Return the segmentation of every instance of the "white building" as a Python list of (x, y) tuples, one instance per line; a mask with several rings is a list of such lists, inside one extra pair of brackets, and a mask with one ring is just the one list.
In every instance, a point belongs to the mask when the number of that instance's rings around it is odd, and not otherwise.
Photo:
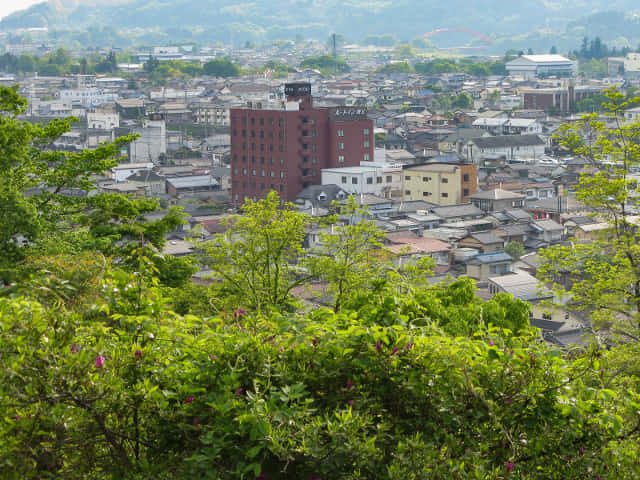
[(152, 169), (154, 165), (150, 162), (141, 162), (139, 163), (122, 163), (112, 168), (110, 172), (111, 174), (111, 178), (117, 182), (123, 182), (129, 177), (139, 172)]
[(119, 113), (87, 112), (87, 128), (92, 129), (112, 130), (113, 129), (119, 127)]
[(560, 76), (575, 76), (578, 68), (577, 62), (572, 61), (569, 59), (560, 55), (549, 54), (547, 55), (523, 55), (505, 64), (510, 76), (516, 76), (528, 79), (553, 75)]
[(118, 95), (98, 88), (88, 88), (84, 89), (77, 89), (59, 90), (57, 93), (57, 97), (64, 105), (68, 105), (76, 107), (81, 106), (86, 108), (114, 102), (118, 99)]
[(322, 185), (336, 185), (350, 194), (370, 194), (381, 197), (390, 198), (394, 191), (400, 191), (401, 185), (401, 171), (387, 167), (384, 165), (371, 162), (363, 162), (362, 166), (354, 167), (346, 167), (322, 169), (321, 174)]

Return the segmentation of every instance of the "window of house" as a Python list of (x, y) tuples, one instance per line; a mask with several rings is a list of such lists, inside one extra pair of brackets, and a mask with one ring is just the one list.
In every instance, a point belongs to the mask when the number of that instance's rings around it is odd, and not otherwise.
[(440, 195), (444, 198), (447, 198), (448, 197), (448, 193), (445, 192)]
[(442, 183), (448, 183), (448, 178), (443, 178), (441, 179)]
[(409, 176), (405, 176), (405, 181), (410, 181), (411, 179), (411, 177)]
[(373, 177), (367, 177), (366, 182), (367, 184), (372, 185), (373, 183)]
[(379, 184), (383, 183), (383, 178), (381, 176), (377, 176), (379, 177), (376, 177), (376, 183)]
[(392, 176), (386, 176), (386, 183), (392, 183)]
[(469, 180), (469, 174), (464, 174), (463, 176), (463, 180), (464, 182), (468, 182)]
[(366, 161), (370, 161), (370, 155), (369, 153), (365, 153), (363, 158), (365, 162)]
[(342, 184), (346, 184), (347, 182), (347, 178), (346, 176), (342, 176), (341, 178), (341, 182)]
[(273, 171), (271, 171), (270, 174), (271, 177), (275, 177), (275, 172)]
[(427, 197), (431, 195), (431, 192), (423, 192), (423, 197)]
[(284, 171), (281, 171), (280, 174), (280, 178), (284, 178), (285, 176), (285, 175)]
[(431, 177), (427, 177), (429, 176), (426, 177), (422, 177), (422, 181), (424, 182), (428, 182), (431, 181)]
[(411, 194), (412, 193), (408, 190), (405, 190), (405, 195), (407, 195), (407, 196)]
[(338, 132), (338, 137), (344, 137), (344, 131), (343, 129), (339, 129)]
[(370, 132), (369, 128), (364, 128), (363, 130), (363, 134), (366, 136), (367, 134), (368, 136)]
[(363, 143), (364, 148), (369, 148), (370, 144), (368, 140), (365, 140)]
[(311, 147), (311, 149), (314, 153), (317, 149), (317, 145), (316, 144), (312, 144)]
[(254, 168), (252, 171), (252, 175), (255, 176), (256, 175), (256, 171)]
[(341, 141), (338, 145), (339, 150), (344, 150), (345, 148), (345, 144), (342, 142)]
[(242, 171), (243, 175), (247, 175), (247, 169), (245, 168), (244, 167)]
[(469, 189), (463, 189), (463, 196), (468, 196), (469, 194)]
[(261, 176), (263, 176), (264, 178), (265, 174), (265, 170), (261, 170)]
[(358, 184), (358, 178), (356, 177), (352, 177), (351, 182), (351, 183), (355, 185), (356, 184)]
[(344, 163), (345, 159), (343, 155), (339, 155), (338, 158), (338, 163)]

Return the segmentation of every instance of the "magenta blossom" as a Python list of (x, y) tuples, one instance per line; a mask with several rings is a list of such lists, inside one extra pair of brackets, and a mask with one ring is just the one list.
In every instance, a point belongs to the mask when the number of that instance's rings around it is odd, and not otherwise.
[(496, 344), (491, 340), (489, 340), (488, 344), (490, 345), (488, 346), (493, 346)]
[(348, 380), (346, 383), (346, 387), (349, 391), (350, 390), (352, 389), (354, 384), (353, 383), (351, 380)]
[(79, 347), (75, 344), (73, 344), (70, 348), (70, 350), (72, 354), (77, 354), (79, 350)]
[(105, 356), (104, 358), (101, 354), (94, 359), (94, 362), (95, 368), (99, 368), (103, 366), (105, 362)]
[(350, 400), (346, 403), (351, 407), (353, 407), (354, 403), (353, 400)]
[(186, 404), (188, 404), (193, 402), (195, 398), (192, 396), (188, 397), (184, 400), (185, 405)]
[(234, 311), (234, 316), (237, 318), (239, 318), (245, 315), (246, 314), (246, 310), (244, 308), (240, 308)]
[(198, 417), (194, 417), (193, 421), (193, 425), (196, 426), (200, 425), (199, 424), (199, 421)]
[(238, 397), (239, 396), (243, 393), (243, 388), (241, 387), (239, 388), (238, 388), (234, 394), (234, 396)]
[(507, 474), (511, 472), (514, 468), (514, 463), (512, 462), (507, 462), (506, 465), (506, 472)]
[(406, 347), (409, 352), (413, 347), (415, 345), (412, 343), (408, 343)]
[(392, 351), (391, 355), (395, 355), (398, 351), (399, 349), (398, 347), (394, 347)]
[(136, 358), (142, 358), (143, 354), (141, 350), (139, 349), (137, 349), (134, 354)]
[(21, 416), (17, 414), (14, 417), (14, 418), (16, 421), (20, 421), (21, 420)]
[(381, 352), (382, 346), (381, 342), (379, 341), (377, 341), (376, 344), (376, 350), (379, 354)]
[(314, 338), (312, 341), (312, 344), (314, 347), (317, 346), (318, 342), (318, 339)]

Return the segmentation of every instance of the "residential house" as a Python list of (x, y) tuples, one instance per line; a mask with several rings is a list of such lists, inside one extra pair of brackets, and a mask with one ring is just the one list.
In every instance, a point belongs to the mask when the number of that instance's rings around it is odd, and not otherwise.
[(511, 271), (513, 261), (512, 257), (507, 254), (503, 251), (495, 251), (497, 252), (479, 254), (466, 260), (466, 275), (480, 282), (485, 282), (491, 278), (504, 275)]
[(220, 189), (219, 183), (210, 175), (193, 175), (185, 177), (177, 177), (166, 179), (167, 193), (174, 196), (181, 195), (192, 195), (216, 191)]
[(477, 232), (469, 234), (464, 237), (457, 242), (457, 248), (472, 248), (482, 253), (491, 253), (503, 250), (505, 244), (504, 240), (491, 231), (487, 232)]
[(402, 265), (413, 261), (419, 258), (429, 257), (433, 259), (437, 265), (450, 265), (450, 259), (451, 245), (443, 241), (433, 238), (419, 236), (413, 232), (404, 230), (387, 233), (385, 237), (385, 248), (395, 254), (398, 262)]
[(463, 153), (467, 158), (471, 158), (474, 163), (478, 163), (487, 156), (503, 156), (510, 162), (534, 161), (544, 155), (545, 151), (545, 142), (537, 135), (530, 135), (505, 135), (499, 136), (474, 138), (469, 140)]
[(525, 206), (525, 195), (519, 194), (498, 188), (490, 190), (475, 193), (469, 197), (472, 203), (484, 212), (493, 212), (521, 208)]
[(145, 189), (149, 194), (164, 194), (166, 190), (166, 182), (165, 178), (160, 176), (151, 170), (141, 170), (126, 178), (126, 181), (131, 184), (139, 185)]
[(532, 236), (539, 241), (549, 244), (557, 243), (563, 240), (564, 229), (563, 226), (551, 219), (543, 219), (539, 220), (535, 220), (531, 222), (532, 232)]

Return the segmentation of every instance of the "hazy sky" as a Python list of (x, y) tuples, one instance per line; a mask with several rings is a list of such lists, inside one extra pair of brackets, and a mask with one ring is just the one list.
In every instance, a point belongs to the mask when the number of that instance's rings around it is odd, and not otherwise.
[(21, 10), (27, 8), (32, 5), (37, 3), (41, 3), (46, 0), (0, 0), (0, 18), (1, 18), (15, 11)]

